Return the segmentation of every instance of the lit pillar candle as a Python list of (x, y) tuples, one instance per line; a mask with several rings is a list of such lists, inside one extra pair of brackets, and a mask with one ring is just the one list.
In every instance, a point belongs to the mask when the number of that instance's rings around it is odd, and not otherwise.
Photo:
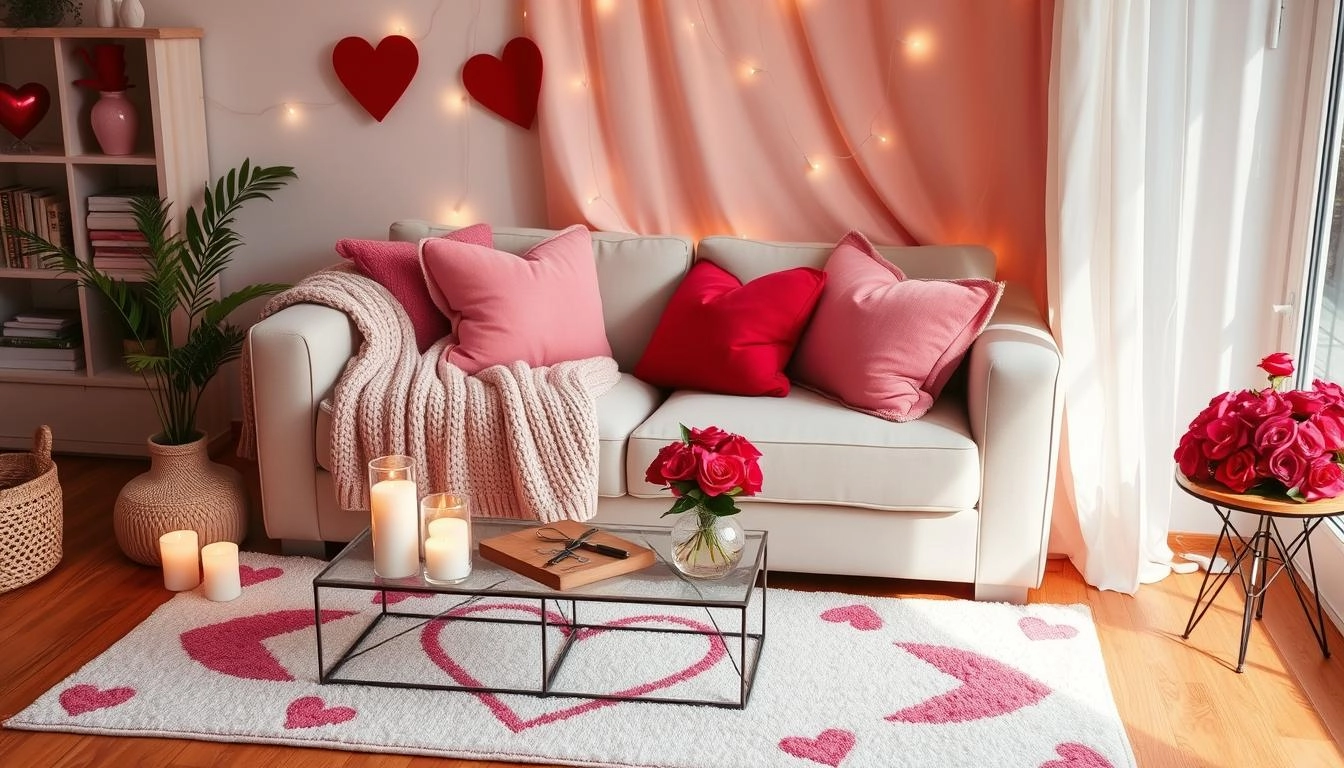
[(395, 479), (378, 482), (370, 488), (370, 497), (375, 574), (385, 578), (401, 578), (415, 575), (419, 569), (417, 486), (413, 480)]
[(471, 569), (471, 548), (468, 522), (462, 518), (443, 517), (431, 521), (428, 526), (429, 536), (425, 542), (425, 575), (430, 579), (438, 581), (458, 581), (470, 575)]
[(201, 558), (204, 575), (204, 594), (209, 600), (222, 602), (232, 600), (240, 596), (241, 592), (240, 574), (237, 543), (225, 541), (209, 544), (201, 549)]
[(180, 530), (166, 533), (160, 536), (159, 542), (165, 588), (172, 591), (182, 591), (194, 589), (200, 582), (198, 535), (194, 530)]

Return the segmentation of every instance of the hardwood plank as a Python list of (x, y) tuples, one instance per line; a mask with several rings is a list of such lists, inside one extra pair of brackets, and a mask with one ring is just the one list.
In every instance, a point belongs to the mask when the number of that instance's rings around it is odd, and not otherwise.
[[(1273, 583), (1263, 622), (1254, 624), (1245, 674), (1233, 672), (1241, 624), (1241, 592), (1230, 584), (1188, 641), (1181, 638), (1202, 574), (1174, 575), (1131, 596), (1089, 588), (1068, 561), (1051, 559), (1041, 588), (1029, 592), (1031, 602), (1085, 604), (1092, 610), (1113, 694), (1141, 767), (1169, 768), (1317, 766), (1344, 768), (1344, 754), (1337, 740), (1344, 726), (1344, 666), (1338, 658), (1323, 659), (1285, 578)], [(112, 536), (111, 511), (119, 487), (148, 466), (143, 460), (58, 456), (65, 497), (65, 559), (53, 573), (31, 585), (0, 596), (0, 718), (9, 717), (126, 634), (168, 598), (156, 570), (133, 563), (121, 554)], [(344, 766), (348, 768), (504, 768), (512, 764), (333, 751), (322, 749), (148, 738), (126, 738), (0, 730), (0, 764), (40, 766), (141, 765), (211, 768), (218, 766)], [(772, 586), (884, 596), (969, 598), (970, 588), (946, 584), (771, 573)], [(266, 539), (255, 500), (246, 550), (278, 552), (278, 544)], [(218, 458), (243, 470), (253, 499), (259, 498), (255, 467), (226, 453)], [(1184, 547), (1213, 545), (1195, 536), (1182, 535)], [(1344, 641), (1332, 627), (1333, 649), (1344, 655)]]

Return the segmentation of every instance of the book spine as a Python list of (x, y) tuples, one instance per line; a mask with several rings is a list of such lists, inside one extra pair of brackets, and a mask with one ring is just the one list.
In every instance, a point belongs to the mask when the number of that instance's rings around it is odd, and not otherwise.
[(17, 259), (18, 239), (13, 230), (16, 224), (14, 216), (14, 206), (13, 201), (15, 189), (0, 191), (0, 225), (4, 230), (4, 235), (0, 243), (3, 247), (5, 267), (14, 267)]

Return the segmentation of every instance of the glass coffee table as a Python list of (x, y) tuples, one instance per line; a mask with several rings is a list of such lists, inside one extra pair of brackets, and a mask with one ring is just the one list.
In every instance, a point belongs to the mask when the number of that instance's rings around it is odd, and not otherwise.
[[(742, 561), (725, 579), (701, 580), (687, 578), (670, 565), (669, 527), (598, 524), (600, 529), (657, 552), (657, 562), (648, 568), (563, 591), (554, 590), (473, 553), (472, 575), (456, 585), (431, 584), (419, 576), (388, 580), (374, 575), (370, 533), (367, 529), (340, 552), (313, 581), (319, 682), (534, 696), (697, 704), (742, 709), (749, 699), (766, 636), (767, 532), (747, 531)], [(473, 535), (476, 541), (536, 526), (536, 522), (474, 518)]]

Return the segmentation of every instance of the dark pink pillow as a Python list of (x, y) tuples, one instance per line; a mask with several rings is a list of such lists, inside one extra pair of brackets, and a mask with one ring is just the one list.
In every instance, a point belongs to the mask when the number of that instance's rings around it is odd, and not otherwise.
[(826, 282), (825, 274), (813, 268), (800, 267), (763, 275), (743, 285), (736, 277), (709, 260), (698, 259), (672, 296), (646, 349), (634, 370), (635, 377), (664, 388), (692, 389), (723, 394), (784, 397), (789, 392), (790, 382), (783, 372)]
[[(360, 272), (384, 286), (404, 306), (415, 332), (417, 346), (422, 353), (435, 342), (450, 333), (451, 328), (448, 318), (437, 309), (420, 268), (417, 243), (409, 242), (342, 239), (336, 243), (336, 250), (339, 255), (352, 261)], [(444, 234), (443, 239), (489, 247), (493, 245), (492, 231), (488, 224), (479, 223)]]
[(521, 360), (536, 368), (565, 361), (612, 354), (606, 336), (590, 232), (577, 224), (535, 245), (521, 257), (485, 246), (438, 238), (421, 240), (420, 262), (426, 279), (439, 292), (454, 323), (455, 344), (445, 351), (445, 360), (472, 374), (491, 366)]
[(841, 240), (825, 264), (826, 284), (810, 323), (803, 334), (789, 370), (799, 382), (834, 397), (855, 408), (892, 421), (910, 421), (926, 414), (968, 349), (986, 325), (1001, 296), (1004, 285), (985, 279), (939, 280), (908, 280), (900, 270), (883, 258), (862, 234), (852, 231)]

